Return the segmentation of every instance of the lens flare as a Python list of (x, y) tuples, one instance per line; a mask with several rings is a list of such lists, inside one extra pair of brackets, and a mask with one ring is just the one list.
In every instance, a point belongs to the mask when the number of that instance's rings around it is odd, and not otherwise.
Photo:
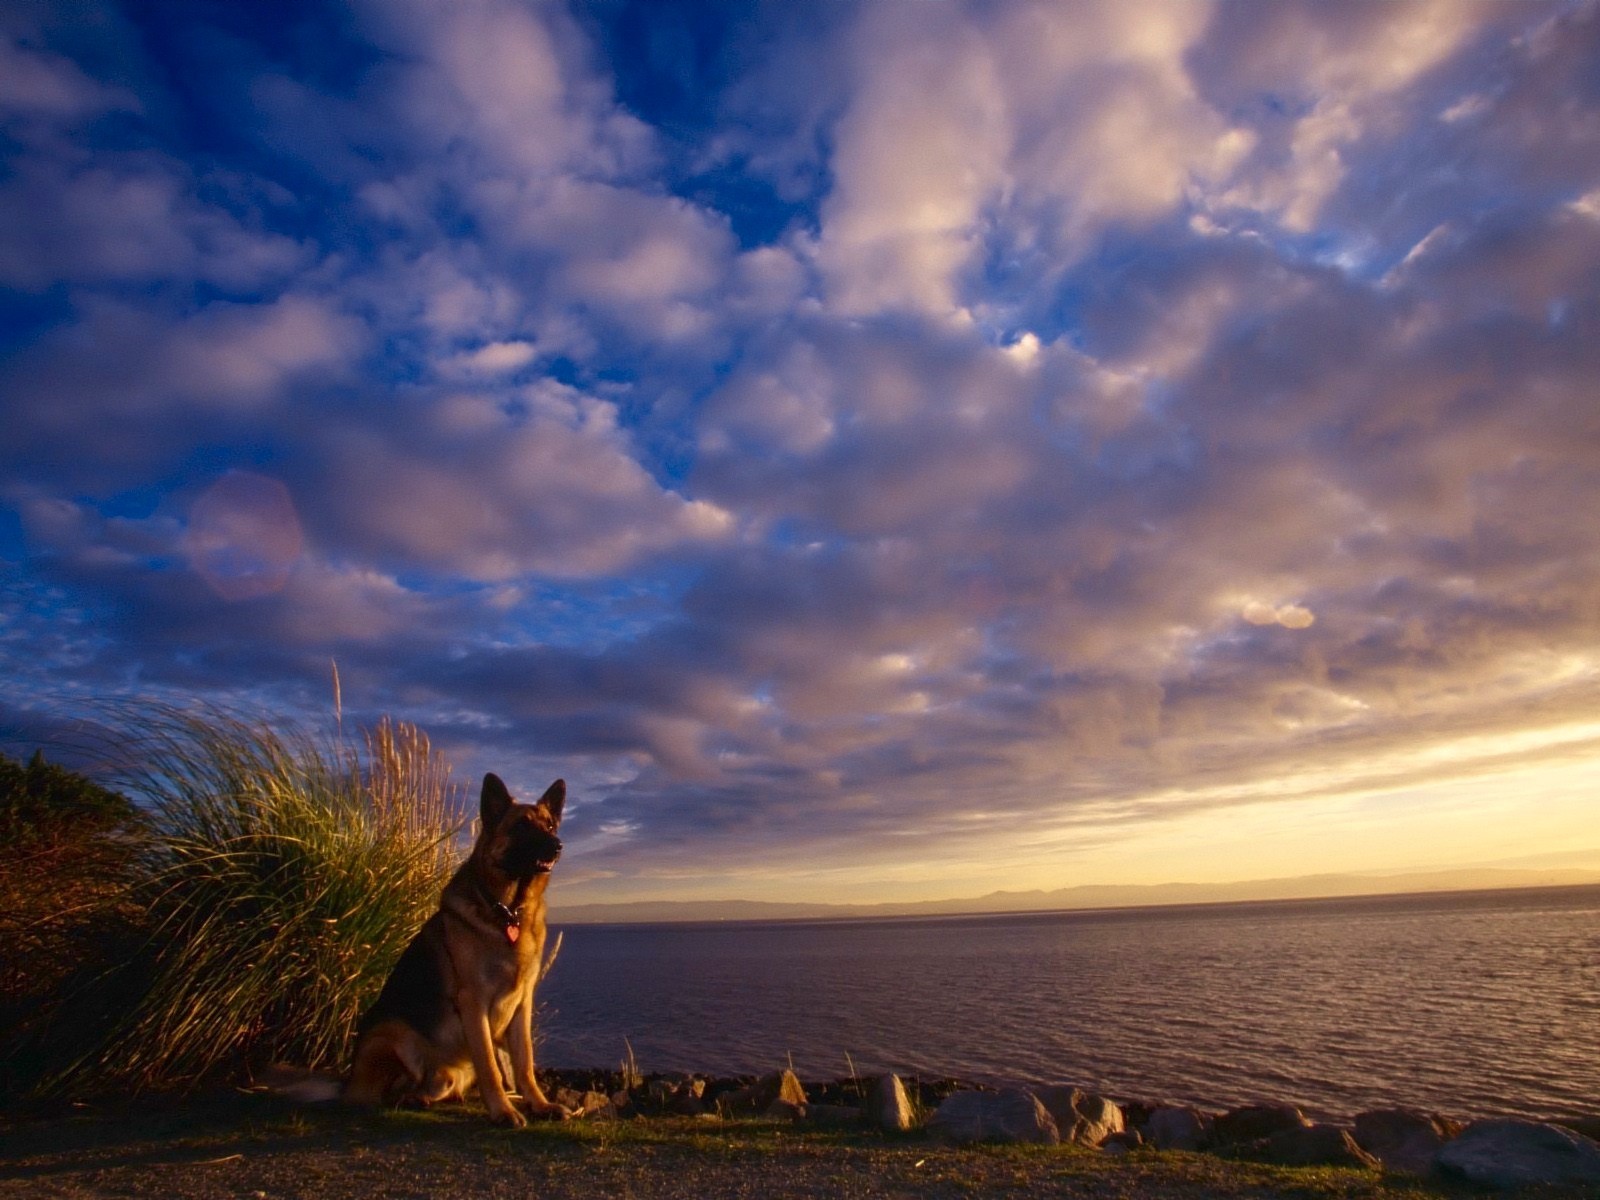
[(232, 471), (215, 482), (198, 497), (191, 508), (185, 544), (190, 566), (218, 596), (231, 601), (248, 600), (281, 591), (303, 550), (303, 532), (289, 491), (281, 481), (250, 472)]

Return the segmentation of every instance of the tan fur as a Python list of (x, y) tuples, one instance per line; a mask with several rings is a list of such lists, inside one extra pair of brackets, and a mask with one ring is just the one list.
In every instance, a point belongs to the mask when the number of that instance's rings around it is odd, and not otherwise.
[[(546, 940), (544, 893), (549, 881), (548, 867), (529, 877), (508, 872), (504, 864), (520, 843), (560, 846), (556, 837), (565, 787), (559, 780), (535, 806), (511, 802), (497, 776), (485, 778), (484, 824), (470, 857), (446, 886), (439, 909), (421, 929), (368, 1017), (358, 1040), (353, 1070), (342, 1094), (348, 1102), (429, 1104), (466, 1097), (475, 1083), (492, 1120), (511, 1125), (525, 1124), (510, 1095), (513, 1088), (530, 1114), (562, 1118), (572, 1114), (544, 1096), (535, 1076), (532, 1024), (536, 988)], [(505, 918), (493, 908), (495, 902), (514, 908), (521, 924), (516, 941), (508, 939)], [(425, 1030), (407, 1017), (408, 1010), (438, 1014)], [(510, 1079), (502, 1078), (500, 1048), (509, 1052)], [(508, 806), (497, 814), (500, 795)]]

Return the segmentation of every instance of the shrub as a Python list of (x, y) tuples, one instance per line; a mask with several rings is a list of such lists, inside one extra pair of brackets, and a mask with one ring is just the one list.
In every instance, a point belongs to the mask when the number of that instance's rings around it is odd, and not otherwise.
[(0, 1096), (27, 1091), (48, 1067), (50, 1047), (57, 1037), (52, 1019), (61, 1015), (60, 999), (105, 976), (112, 964), (126, 962), (145, 938), (144, 912), (132, 899), (146, 827), (143, 815), (128, 799), (36, 754), (26, 766), (0, 755), (0, 947)]
[(435, 905), (452, 867), (461, 809), (445, 763), (416, 726), (384, 720), (360, 742), (322, 740), (229, 716), (198, 716), (180, 710), (143, 706), (127, 715), (133, 729), (119, 781), (150, 813), (151, 830), (139, 892), (149, 914), (150, 939), (139, 961), (125, 969), (137, 977), (136, 998), (52, 1081), (55, 1089), (118, 1085), (131, 1090), (192, 1085), (222, 1069), (281, 1059), (315, 1068), (341, 1062), (359, 1015), (375, 996), (402, 949)]
[(0, 753), (0, 841), (8, 854), (20, 848), (36, 853), (66, 844), (79, 854), (98, 839), (124, 833), (141, 823), (140, 811), (125, 796), (98, 785), (85, 776), (46, 761), (41, 749), (25, 767)]

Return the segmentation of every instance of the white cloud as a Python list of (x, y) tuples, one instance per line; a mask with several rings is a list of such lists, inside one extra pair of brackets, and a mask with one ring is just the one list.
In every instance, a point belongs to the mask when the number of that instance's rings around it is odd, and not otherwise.
[(448, 358), (440, 364), (440, 372), (449, 378), (489, 378), (510, 374), (532, 363), (539, 353), (532, 342), (512, 340), (488, 343), (469, 351), (463, 351)]
[(141, 107), (136, 97), (125, 90), (93, 80), (71, 59), (24, 47), (0, 33), (0, 113), (39, 116), (66, 121), (76, 121), (117, 110), (138, 111)]
[(1231, 127), (1194, 92), (1183, 56), (1206, 26), (1203, 5), (1158, 6), (1013, 4), (995, 10), (910, 3), (872, 6), (848, 39), (858, 79), (837, 129), (838, 146), (816, 254), (835, 310), (850, 316), (903, 308), (948, 317), (961, 308), (961, 293), (985, 250), (1055, 256), (1052, 273), (1077, 257), (1106, 225), (1154, 221), (1182, 206), (1192, 188), (1222, 184), (1252, 147), (1250, 131)]
[(946, 6), (888, 4), (869, 8), (863, 26), (850, 34), (859, 75), (857, 91), (839, 125), (833, 167), (836, 182), (826, 204), (817, 257), (830, 281), (833, 306), (847, 315), (904, 307), (944, 315), (956, 307), (954, 276), (977, 248), (976, 225), (983, 205), (995, 194), (1010, 147), (1002, 89), (991, 52), (974, 30), (950, 19)]
[(1285, 103), (1286, 113), (1268, 121), (1260, 151), (1230, 188), (1206, 190), (1217, 210), (1244, 209), (1266, 214), (1293, 234), (1311, 231), (1329, 199), (1348, 177), (1350, 151), (1368, 137), (1389, 137), (1397, 126), (1397, 96), (1457, 50), (1479, 29), (1499, 18), (1492, 6), (1458, 4), (1448, 0), (1410, 0), (1381, 7), (1289, 3), (1230, 9), (1206, 53), (1217, 55), (1210, 83), (1227, 96), (1269, 95)]
[(215, 306), (188, 324), (177, 327), (160, 350), (158, 373), (166, 388), (207, 405), (228, 408), (272, 402), (282, 398), (283, 390), (297, 376), (330, 372), (350, 363), (366, 335), (361, 325), (320, 298), (288, 294), (273, 303), (256, 306)]
[(1297, 604), (1273, 605), (1257, 601), (1253, 601), (1245, 605), (1241, 614), (1245, 621), (1255, 626), (1278, 625), (1288, 629), (1305, 629), (1315, 623), (1315, 616), (1309, 609)]
[[(241, 146), (227, 175), (182, 147), (187, 121), (104, 122), (96, 138), (136, 125), (122, 148), (104, 153), (68, 128), (114, 101), (59, 57), (29, 66), (22, 140), (0, 193), (0, 269), (35, 317), (0, 373), (8, 436), (0, 450), (27, 543), (25, 570), (84, 614), (72, 678), (299, 687), (337, 643), (380, 695), (438, 714), (498, 755), (533, 744), (604, 781), (619, 864), (642, 840), (669, 865), (684, 827), (725, 857), (815, 850), (826, 835), (873, 855), (985, 823), (1011, 837), (1115, 831), (1264, 795), (1312, 749), (1331, 771), (1389, 745), (1592, 708), (1595, 631), (1594, 502), (1596, 191), (1583, 106), (1584, 9), (1535, 53), (1484, 33), (1521, 9), (1460, 5), (890, 3), (824, 11), (749, 78), (793, 71), (784, 88), (698, 96), (659, 134), (621, 107), (590, 25), (554, 7), (474, 0), (462, 4), (372, 3), (356, 10), (375, 45), (347, 48), (348, 77), (313, 84), (266, 74), (243, 52), (207, 100)], [(299, 557), (246, 605), (224, 604), (180, 568), (188, 463), (233, 460), (280, 469), (306, 537)], [(1320, 266), (1383, 234), (1385, 281)], [(147, 503), (149, 520), (105, 515)]]
[(554, 385), (539, 385), (516, 393), (527, 415), (512, 414), (490, 399), (476, 403), (467, 395), (408, 414), (386, 436), (370, 429), (351, 429), (335, 436), (328, 468), (332, 485), (320, 523), (349, 552), (432, 572), (454, 572), (477, 581), (496, 582), (531, 574), (577, 577), (623, 572), (644, 556), (695, 543), (719, 540), (732, 530), (733, 517), (712, 503), (686, 498), (660, 486), (639, 464), (610, 404)]
[(196, 182), (180, 164), (155, 156), (130, 157), (123, 162), (108, 154), (105, 165), (87, 166), (40, 157), (22, 161), (0, 184), (0, 220), (11, 233), (0, 242), (0, 280), (25, 290), (41, 290), (61, 281), (97, 283), (201, 280), (228, 289), (252, 290), (284, 280), (309, 262), (308, 248), (283, 235), (254, 230), (230, 212), (201, 201), (194, 193)]

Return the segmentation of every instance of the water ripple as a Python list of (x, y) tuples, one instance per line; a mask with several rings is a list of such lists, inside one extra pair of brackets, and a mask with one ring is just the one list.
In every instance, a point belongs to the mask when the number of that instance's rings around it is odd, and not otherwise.
[(1600, 889), (1561, 891), (1169, 910), (844, 923), (568, 928), (560, 964), (544, 988), (543, 1061), (552, 1066), (606, 1066), (621, 1060), (626, 1037), (644, 1069), (742, 1073), (792, 1061), (805, 1075), (830, 1077), (856, 1070), (1000, 1080), (1064, 1080), (1123, 1095), (1222, 1105), (1265, 1099), (1293, 1100), (1318, 1117), (1347, 1117), (1363, 1108), (1405, 1104), (1466, 1117), (1507, 1113), (1565, 1115), (1600, 1106)]

